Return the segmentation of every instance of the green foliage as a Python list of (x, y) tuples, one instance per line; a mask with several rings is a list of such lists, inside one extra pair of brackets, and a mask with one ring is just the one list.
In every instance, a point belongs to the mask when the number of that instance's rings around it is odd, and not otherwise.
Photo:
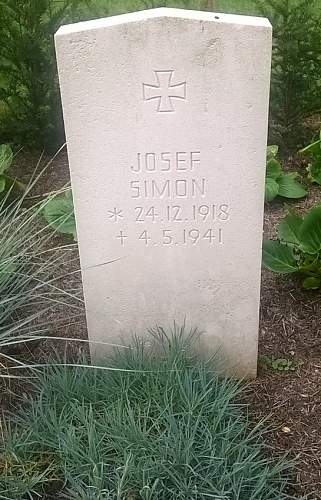
[(0, 200), (5, 198), (9, 201), (13, 197), (21, 194), (24, 189), (24, 185), (19, 181), (15, 178), (11, 177), (6, 173), (12, 164), (13, 158), (13, 152), (9, 144), (2, 144), (0, 147)]
[(53, 35), (60, 25), (72, 18), (76, 20), (76, 14), (77, 0), (63, 0), (59, 2), (51, 0), (0, 0), (0, 117), (2, 125), (0, 140), (38, 147), (55, 147), (64, 141), (63, 125), (53, 40)]
[(46, 319), (49, 310), (53, 311), (62, 304), (68, 304), (70, 308), (77, 307), (77, 302), (69, 291), (61, 289), (57, 281), (61, 274), (62, 262), (70, 259), (71, 251), (53, 244), (52, 232), (42, 224), (40, 215), (43, 202), (25, 208), (26, 200), (33, 186), (31, 183), (21, 197), (8, 204), (6, 199), (0, 201), (0, 358), (1, 366), (8, 353), (15, 350), (19, 342), (26, 341), (39, 333), (43, 333), (51, 328)]
[(276, 158), (278, 151), (278, 146), (274, 145), (268, 146), (267, 153), (266, 178), (265, 189), (265, 201), (270, 202), (278, 196), (295, 199), (304, 197), (307, 193), (303, 186), (296, 180), (297, 172), (293, 172), (289, 174), (284, 173), (280, 162)]
[(265, 355), (260, 357), (259, 361), (262, 368), (267, 370), (268, 369), (272, 370), (276, 372), (294, 372), (298, 370), (302, 366), (303, 362), (298, 362), (292, 359), (286, 358), (277, 358), (274, 356), (267, 356)]
[(269, 240), (264, 242), (263, 251), (263, 261), (265, 266), (269, 268), (275, 272), (287, 274), (297, 272), (297, 265), (293, 249), (290, 247), (278, 241)]
[(266, 267), (277, 273), (285, 274), (296, 273), (303, 279), (303, 287), (307, 289), (317, 289), (321, 287), (321, 206), (317, 206), (313, 208), (303, 217), (291, 212), (288, 215), (278, 226), (278, 241), (268, 240), (263, 243), (263, 262)]
[(273, 44), (271, 95), (270, 122), (270, 138), (288, 148), (300, 146), (304, 140), (304, 119), (321, 111), (321, 32), (320, 27), (321, 13), (319, 0), (257, 0), (253, 3), (259, 8), (259, 12), (269, 18), (272, 24), (274, 33)]
[(168, 335), (160, 327), (151, 332), (154, 339), (143, 342), (137, 339), (131, 349), (118, 350), (113, 358), (104, 363), (105, 369), (89, 368), (84, 366), (50, 365), (38, 377), (36, 386), (40, 394), (13, 417), (0, 444), (0, 489), (3, 496), (11, 498), (31, 498), (46, 497), (46, 491), (51, 497), (73, 499), (194, 500), (207, 498), (259, 500), (291, 499), (286, 490), (290, 464), (281, 459), (271, 459), (263, 440), (264, 430), (263, 424), (251, 427), (234, 397), (240, 393), (239, 382), (219, 378), (211, 362), (200, 361), (192, 351), (193, 333), (186, 339), (183, 330), (176, 327), (173, 335)]
[(67, 190), (64, 194), (51, 196), (45, 201), (43, 209), (43, 214), (48, 224), (57, 231), (64, 234), (70, 235), (77, 241), (76, 227), (72, 194), (72, 190)]
[(299, 151), (299, 153), (304, 154), (310, 155), (312, 159), (312, 163), (309, 164), (307, 170), (309, 174), (309, 178), (311, 181), (321, 185), (321, 132), (320, 130), (319, 139), (313, 142), (304, 148)]
[(320, 111), (321, 93), (321, 73), (320, 54), (321, 30), (319, 30), (320, 14), (316, 0), (257, 0), (253, 1), (205, 0), (118, 0), (16, 0), (0, 0), (0, 119), (2, 126), (0, 142), (13, 142), (30, 146), (55, 148), (64, 141), (64, 135), (53, 41), (53, 35), (61, 24), (85, 19), (122, 13), (135, 10), (164, 6), (216, 10), (228, 9), (242, 13), (260, 13), (266, 15), (271, 19), (274, 29), (271, 105), (271, 124), (273, 140), (281, 140), (288, 145), (302, 137), (302, 125), (304, 118)]

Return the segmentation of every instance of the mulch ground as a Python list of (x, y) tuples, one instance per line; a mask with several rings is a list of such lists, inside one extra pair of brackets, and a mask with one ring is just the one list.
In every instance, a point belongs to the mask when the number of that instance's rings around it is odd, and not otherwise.
[[(263, 268), (262, 273), (259, 345), (259, 360), (264, 356), (276, 359), (285, 358), (292, 362), (293, 371), (283, 372), (275, 371), (259, 361), (259, 370), (258, 377), (249, 387), (249, 402), (258, 418), (271, 414), (270, 421), (277, 429), (270, 433), (271, 444), (278, 450), (290, 452), (291, 457), (297, 458), (296, 495), (311, 500), (321, 499), (321, 296), (320, 291), (304, 291), (298, 281), (277, 275)], [(276, 201), (266, 207), (264, 221), (264, 237), (271, 238), (276, 237), (276, 230), (279, 220), (287, 214), (287, 208), (284, 201)], [(305, 200), (286, 202), (302, 214), (316, 204), (321, 204), (321, 188), (317, 186), (309, 187), (309, 195)], [(305, 175), (305, 165), (295, 159), (290, 159), (287, 165)]]
[[(260, 330), (259, 343), (259, 371), (257, 379), (249, 383), (246, 397), (252, 418), (257, 419), (268, 416), (267, 426), (272, 425), (272, 430), (268, 431), (268, 440), (276, 453), (286, 451), (297, 460), (295, 494), (299, 499), (314, 500), (321, 499), (321, 298), (320, 291), (314, 292), (303, 291), (297, 281), (277, 275), (264, 269), (262, 273)], [(60, 188), (69, 180), (67, 157), (65, 153), (61, 153), (46, 172), (37, 188), (39, 195)], [(266, 207), (264, 232), (266, 237), (275, 237), (278, 222), (287, 212), (284, 202), (277, 200)], [(316, 204), (321, 204), (321, 187), (309, 187), (310, 194), (307, 199), (288, 203), (302, 213)], [(34, 168), (38, 157), (21, 153), (17, 161), (16, 172), (19, 177), (28, 179)], [(84, 316), (58, 334), (67, 337), (87, 338)], [(31, 354), (35, 359), (46, 359), (52, 352), (53, 345), (62, 349), (61, 344), (47, 341), (38, 346)], [(266, 362), (266, 358), (271, 359), (288, 359), (291, 370), (283, 372), (275, 369)], [(295, 159), (289, 159), (288, 165), (305, 174), (305, 165)], [(79, 345), (67, 341), (63, 349), (68, 348), (73, 355), (77, 350)], [(75, 280), (75, 286), (80, 286), (79, 276)]]

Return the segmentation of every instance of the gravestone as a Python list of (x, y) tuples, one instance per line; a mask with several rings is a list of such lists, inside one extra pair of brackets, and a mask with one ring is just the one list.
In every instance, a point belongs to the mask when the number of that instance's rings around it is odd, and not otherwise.
[[(267, 19), (162, 8), (65, 26), (56, 33), (56, 46), (79, 244), (89, 337), (96, 342), (119, 342), (158, 324), (165, 328), (176, 322), (198, 327), (202, 331), (201, 344), (207, 352), (221, 351), (227, 372), (241, 376), (254, 376), (256, 372), (262, 229), (271, 47), (271, 27)], [(100, 354), (103, 347), (92, 344), (92, 355)]]

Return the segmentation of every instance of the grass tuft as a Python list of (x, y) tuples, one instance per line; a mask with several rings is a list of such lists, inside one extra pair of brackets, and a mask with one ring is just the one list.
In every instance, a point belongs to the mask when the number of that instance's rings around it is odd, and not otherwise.
[(19, 343), (28, 342), (38, 335), (50, 332), (53, 326), (47, 319), (53, 311), (57, 311), (64, 306), (71, 308), (78, 314), (83, 311), (83, 305), (81, 299), (71, 290), (61, 288), (60, 282), (63, 277), (63, 267), (62, 262), (70, 262), (76, 258), (75, 247), (61, 244), (55, 241), (55, 235), (49, 227), (43, 223), (41, 215), (46, 201), (41, 200), (34, 203), (31, 195), (33, 189), (50, 163), (39, 173), (35, 172), (22, 196), (10, 201), (10, 193), (5, 197), (0, 199), (0, 367), (3, 363), (16, 364), (17, 360), (13, 359), (10, 354), (15, 352)]
[(194, 332), (185, 337), (182, 329), (176, 328), (169, 336), (160, 328), (155, 328), (146, 342), (135, 338), (132, 349), (119, 350), (103, 364), (118, 370), (101, 370), (93, 368), (50, 365), (37, 375), (36, 396), (7, 422), (0, 454), (0, 491), (4, 498), (36, 498), (48, 495), (53, 498), (83, 499), (148, 500), (212, 499), (221, 500), (278, 500), (291, 498), (286, 491), (291, 467), (285, 459), (271, 459), (263, 437), (264, 425), (250, 426), (245, 415), (245, 410), (234, 401), (242, 388), (239, 382), (220, 378), (210, 362), (200, 361), (193, 352)]

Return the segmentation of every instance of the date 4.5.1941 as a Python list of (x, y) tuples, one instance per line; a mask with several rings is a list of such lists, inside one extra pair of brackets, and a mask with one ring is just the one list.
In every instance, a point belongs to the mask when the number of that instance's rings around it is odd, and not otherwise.
[(163, 229), (153, 233), (146, 229), (137, 233), (136, 237), (128, 236), (122, 229), (116, 237), (121, 246), (125, 246), (128, 240), (132, 238), (146, 246), (166, 246), (189, 245), (197, 245), (202, 243), (206, 243), (210, 245), (215, 244), (223, 244), (223, 232), (222, 228), (210, 228), (201, 230), (193, 228), (191, 229)]

